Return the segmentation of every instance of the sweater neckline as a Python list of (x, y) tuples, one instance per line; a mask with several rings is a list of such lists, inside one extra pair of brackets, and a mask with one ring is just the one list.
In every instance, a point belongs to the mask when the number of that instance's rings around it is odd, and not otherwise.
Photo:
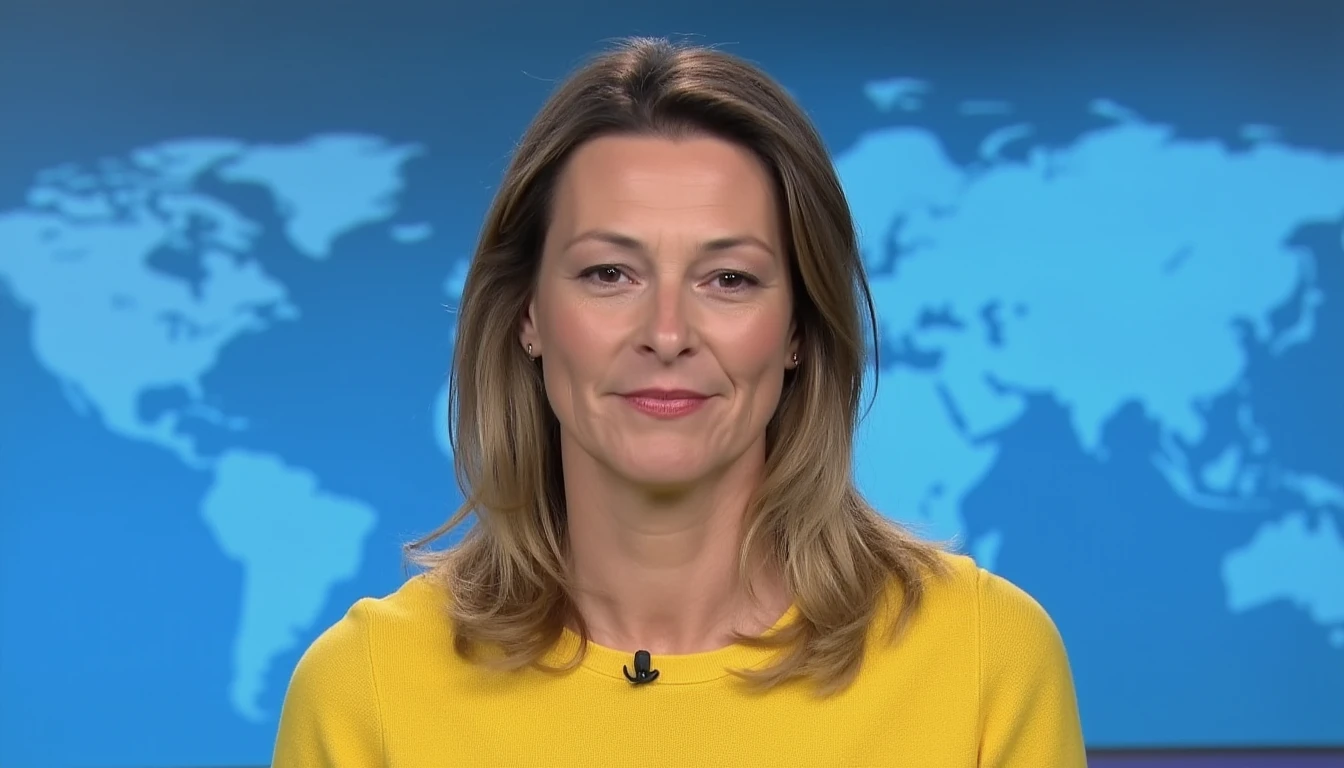
[[(687, 654), (652, 654), (651, 668), (659, 672), (658, 686), (679, 685), (709, 682), (728, 676), (733, 669), (751, 669), (764, 665), (777, 653), (776, 649), (751, 647), (738, 644), (733, 644), (719, 649)], [(627, 682), (623, 667), (633, 670), (635, 650), (623, 651), (601, 645), (590, 640), (581, 667), (603, 676)], [(566, 627), (560, 639), (548, 653), (543, 662), (549, 666), (558, 666), (569, 662), (578, 650), (582, 642), (577, 633)], [(798, 615), (798, 606), (792, 603), (782, 616), (762, 634), (768, 637), (792, 623)]]

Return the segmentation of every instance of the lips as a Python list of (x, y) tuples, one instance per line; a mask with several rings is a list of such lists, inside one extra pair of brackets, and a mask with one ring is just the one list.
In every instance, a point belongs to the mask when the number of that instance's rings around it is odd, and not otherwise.
[(656, 418), (669, 419), (678, 418), (689, 415), (699, 409), (707, 400), (709, 396), (690, 390), (666, 390), (647, 389), (622, 394), (623, 399), (639, 412)]
[(628, 398), (676, 400), (704, 399), (708, 396), (695, 391), (680, 389), (644, 389), (623, 394)]

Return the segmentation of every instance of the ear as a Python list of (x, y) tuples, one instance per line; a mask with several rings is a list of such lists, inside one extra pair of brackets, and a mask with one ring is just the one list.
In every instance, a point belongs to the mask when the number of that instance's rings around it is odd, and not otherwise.
[(530, 355), (535, 358), (542, 354), (542, 344), (535, 324), (536, 305), (535, 298), (530, 297), (523, 313), (520, 324), (519, 339), (524, 350), (528, 350), (530, 345)]

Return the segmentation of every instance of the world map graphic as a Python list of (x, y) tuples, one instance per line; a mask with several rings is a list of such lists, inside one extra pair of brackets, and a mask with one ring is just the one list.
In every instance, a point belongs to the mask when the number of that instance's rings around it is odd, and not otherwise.
[[(1246, 126), (1241, 145), (1182, 138), (1171, 126), (1100, 98), (1086, 107), (1105, 124), (1062, 146), (1037, 143), (1027, 120), (986, 133), (976, 162), (953, 161), (934, 130), (913, 126), (878, 127), (837, 151), (835, 162), (858, 224), (881, 327), (877, 388), (858, 435), (857, 484), (876, 507), (932, 538), (953, 541), (987, 568), (1015, 577), (1009, 560), (1046, 562), (1074, 527), (1108, 515), (1117, 527), (1133, 508), (1112, 498), (1039, 510), (1040, 539), (972, 508), (993, 507), (987, 479), (1024, 462), (1036, 476), (1083, 471), (1117, 487), (1161, 488), (1184, 508), (1166, 517), (1178, 528), (1184, 515), (1217, 534), (1202, 540), (1154, 528), (1076, 557), (1125, 559), (1117, 573), (1144, 571), (1147, 541), (1180, 535), (1215, 588), (1192, 600), (1151, 598), (1172, 616), (1224, 615), (1227, 633), (1254, 635), (1273, 623), (1302, 622), (1344, 667), (1344, 481), (1283, 463), (1280, 446), (1299, 438), (1262, 427), (1248, 370), (1315, 347), (1320, 314), (1344, 297), (1321, 277), (1325, 260), (1341, 261), (1344, 208), (1344, 156), (1295, 146), (1267, 126)], [(318, 133), (288, 144), (262, 144), (215, 137), (186, 137), (38, 172), (21, 207), (0, 211), (0, 302), (12, 302), (24, 319), (31, 359), (75, 414), (125, 442), (163, 451), (180, 469), (206, 478), (196, 506), (171, 512), (196, 519), (240, 576), (238, 602), (213, 606), (233, 626), (219, 698), (243, 722), (270, 726), (295, 656), (323, 628), (335, 586), (358, 582), (371, 559), (386, 561), (399, 553), (370, 551), (371, 533), (399, 511), (340, 490), (341, 483), (291, 455), (230, 440), (253, 429), (248, 414), (230, 412), (207, 382), (232, 346), (306, 321), (305, 308), (270, 264), (279, 257), (326, 265), (350, 257), (341, 244), (351, 233), (380, 233), (389, 252), (435, 242), (442, 226), (402, 215), (410, 167), (435, 148), (366, 134)], [(1077, 671), (1085, 711), (1107, 664), (1099, 633), (1071, 627), (1115, 621), (1102, 594), (1094, 615), (1061, 609), (1057, 615)], [(1032, 464), (1023, 436), (1039, 413), (1049, 413), (1080, 458), (1068, 467)], [(422, 422), (398, 427), (406, 443), (433, 441), (448, 455), (444, 382), (427, 382)], [(924, 82), (886, 79), (864, 89), (876, 115), (917, 111)], [(451, 313), (470, 254), (458, 253), (444, 277), (442, 302)], [(271, 211), (264, 219), (234, 202), (230, 190), (261, 196)], [(282, 367), (241, 372), (283, 391), (287, 374)], [(1298, 649), (1264, 641), (1275, 666), (1292, 667)], [(1338, 710), (1344, 691), (1320, 690), (1313, 706)], [(376, 294), (354, 312), (375, 313), (398, 297)], [(368, 445), (370, 471), (398, 445)], [(1007, 110), (995, 102), (966, 103), (966, 114)], [(205, 441), (190, 424), (208, 424), (216, 437)], [(1155, 699), (1167, 695), (1156, 678), (1145, 683)]]

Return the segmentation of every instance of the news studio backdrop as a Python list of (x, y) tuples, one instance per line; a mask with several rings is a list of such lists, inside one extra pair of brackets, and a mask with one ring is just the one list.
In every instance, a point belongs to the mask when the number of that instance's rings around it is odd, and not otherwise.
[(0, 7), (0, 612), (0, 765), (255, 765), (267, 761), (285, 685), (300, 652), (358, 597), (389, 593), (404, 578), (399, 545), (440, 523), (457, 502), (444, 426), (444, 380), (454, 333), (453, 307), (481, 219), (515, 140), (554, 83), (609, 39), (628, 34), (685, 35), (758, 61), (797, 95), (823, 131), (855, 211), (881, 320), (881, 382), (860, 434), (858, 482), (877, 507), (961, 548), (1034, 594), (1053, 615), (1070, 650), (1089, 745), (1095, 749), (1344, 746), (1344, 232), (1344, 16), (1338, 3), (994, 4), (819, 3), (803, 9), (758, 2), (627, 5), (615, 3), (35, 3)]

